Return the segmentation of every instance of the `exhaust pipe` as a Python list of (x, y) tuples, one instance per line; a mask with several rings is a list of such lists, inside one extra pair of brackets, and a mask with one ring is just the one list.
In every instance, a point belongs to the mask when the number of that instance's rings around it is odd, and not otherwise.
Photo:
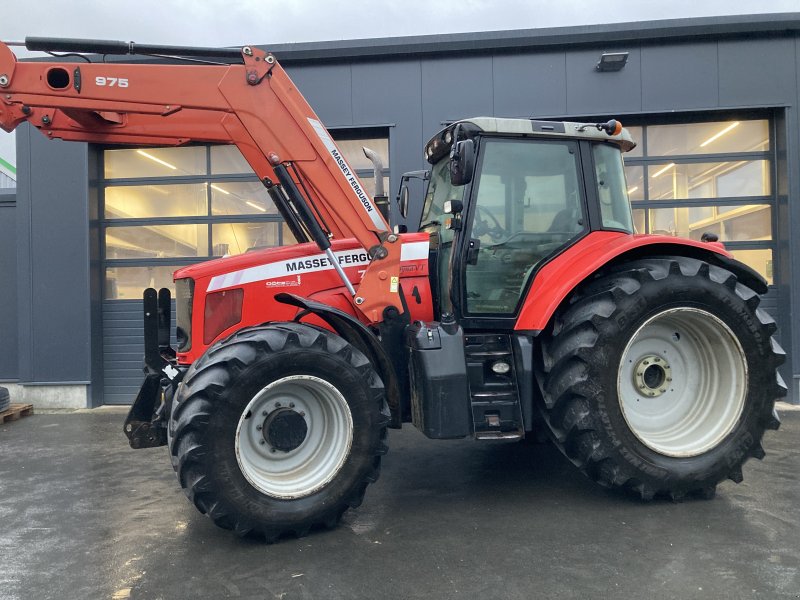
[(378, 153), (371, 149), (366, 147), (361, 147), (365, 155), (373, 164), (375, 185), (373, 199), (377, 207), (388, 223), (389, 219), (389, 207), (388, 196), (384, 190), (383, 172), (384, 166), (381, 158)]

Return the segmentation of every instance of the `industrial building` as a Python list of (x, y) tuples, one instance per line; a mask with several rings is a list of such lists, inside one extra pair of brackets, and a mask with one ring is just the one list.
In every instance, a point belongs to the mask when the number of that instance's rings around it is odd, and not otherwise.
[[(705, 232), (715, 232), (735, 256), (761, 273), (771, 285), (763, 305), (779, 324), (779, 339), (789, 358), (781, 371), (790, 388), (789, 401), (800, 402), (800, 321), (792, 317), (800, 302), (800, 214), (800, 13), (671, 20), (590, 26), (264, 46), (276, 55), (370, 187), (373, 172), (360, 147), (367, 146), (384, 156), (386, 186), (395, 192), (403, 172), (424, 168), (422, 145), (443, 125), (463, 117), (488, 116), (570, 120), (621, 120), (639, 142), (625, 157), (628, 189), (638, 231), (698, 238)], [(263, 187), (234, 147), (203, 145), (175, 148), (117, 148), (49, 140), (26, 125), (17, 130), (16, 193), (0, 190), (0, 337), (0, 383), (11, 387), (14, 398), (43, 406), (78, 407), (132, 403), (142, 379), (141, 293), (145, 287), (171, 286), (171, 273), (178, 267), (251, 248), (291, 243), (291, 237)], [(418, 193), (410, 215), (418, 215), (422, 196)]]

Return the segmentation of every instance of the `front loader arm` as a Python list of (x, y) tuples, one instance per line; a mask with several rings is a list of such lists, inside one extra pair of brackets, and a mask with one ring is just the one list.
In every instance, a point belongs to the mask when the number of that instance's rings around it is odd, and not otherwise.
[[(250, 46), (240, 50), (242, 64), (185, 64), (181, 65), (73, 62), (19, 62), (7, 44), (0, 42), (0, 128), (10, 132), (26, 121), (50, 138), (103, 144), (173, 146), (195, 142), (235, 144), (261, 180), (270, 186), (277, 179), (290, 185), (293, 180), (304, 191), (312, 208), (308, 216), (332, 238), (355, 237), (373, 258), (352, 301), (368, 322), (379, 322), (384, 308), (391, 306), (403, 311), (398, 296), (400, 245), (355, 174), (343, 158), (316, 114), (272, 55)], [(81, 42), (77, 40), (60, 41), (72, 50), (105, 44), (119, 51), (134, 47), (118, 42)], [(176, 54), (191, 55), (192, 49), (174, 49)]]

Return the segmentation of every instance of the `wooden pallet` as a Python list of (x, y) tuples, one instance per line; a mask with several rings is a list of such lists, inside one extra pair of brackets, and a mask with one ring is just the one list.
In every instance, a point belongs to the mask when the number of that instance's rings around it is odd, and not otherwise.
[(33, 404), (11, 404), (8, 409), (0, 413), (0, 425), (10, 421), (15, 421), (22, 417), (33, 415)]

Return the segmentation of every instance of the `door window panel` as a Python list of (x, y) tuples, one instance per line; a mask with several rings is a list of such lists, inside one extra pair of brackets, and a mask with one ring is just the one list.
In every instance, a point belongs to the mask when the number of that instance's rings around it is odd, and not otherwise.
[(488, 140), (483, 146), (480, 173), (477, 180), (470, 235), (480, 243), (476, 264), (466, 266), (466, 293), (467, 313), (511, 314), (515, 311), (525, 283), (533, 270), (542, 260), (568, 243), (583, 231), (584, 218), (579, 185), (576, 146), (570, 143), (497, 140)]
[(207, 212), (207, 192), (205, 184), (161, 184), (122, 186), (109, 186), (105, 188), (105, 219), (129, 219), (206, 216)]
[(211, 174), (217, 175), (222, 174), (253, 174), (253, 170), (241, 153), (238, 147), (234, 145), (215, 145), (210, 147), (210, 156)]
[(206, 146), (179, 147), (105, 150), (104, 155), (104, 174), (106, 179), (133, 178), (166, 178), (170, 177), (202, 175), (206, 173)]
[(173, 273), (177, 268), (173, 266), (137, 266), (135, 267), (111, 267), (106, 269), (106, 281), (105, 298), (112, 300), (141, 300), (143, 291), (149, 287), (157, 289), (164, 287), (169, 289), (175, 298), (175, 289), (173, 279)]
[(725, 121), (670, 125), (652, 125), (647, 127), (647, 156), (664, 156), (768, 151), (770, 147), (769, 142), (769, 122), (765, 120), (737, 121)]
[(770, 205), (747, 205), (739, 206), (678, 207), (650, 209), (650, 233), (668, 235), (699, 240), (705, 232), (716, 234), (721, 242), (742, 241), (772, 241), (771, 229), (772, 214)]
[(105, 239), (107, 259), (140, 259), (195, 257), (208, 256), (207, 225), (191, 224), (155, 225), (135, 226), (107, 227)]
[(769, 163), (764, 159), (754, 161), (738, 161), (676, 164), (672, 162), (649, 164), (649, 199), (656, 200), (765, 196), (770, 194)]
[(630, 166), (626, 165), (624, 169), (627, 183), (627, 192), (630, 202), (645, 200), (644, 169), (642, 166)]
[(216, 216), (227, 215), (243, 215), (247, 214), (258, 215), (277, 215), (278, 211), (262, 183), (257, 181), (247, 182), (217, 182), (208, 184), (211, 197), (212, 215)]
[(212, 250), (214, 256), (234, 255), (246, 252), (280, 245), (280, 236), (281, 222), (240, 222), (234, 223), (212, 224)]

